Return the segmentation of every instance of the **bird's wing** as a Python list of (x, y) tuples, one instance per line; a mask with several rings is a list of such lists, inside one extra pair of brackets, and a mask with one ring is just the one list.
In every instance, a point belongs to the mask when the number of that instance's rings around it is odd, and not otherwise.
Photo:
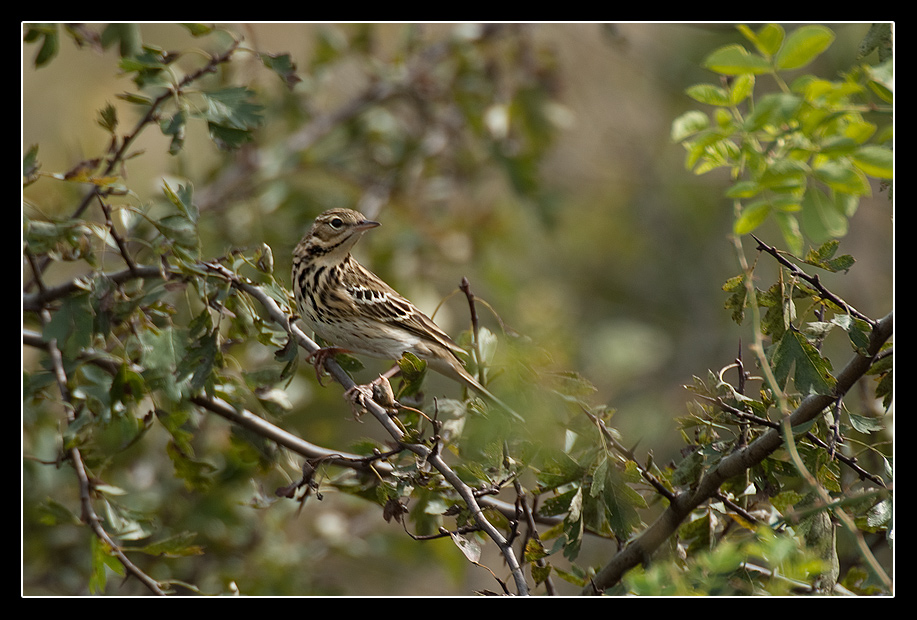
[(353, 280), (345, 283), (345, 289), (356, 309), (368, 318), (376, 320), (393, 327), (402, 329), (424, 340), (440, 346), (454, 353), (465, 351), (456, 343), (428, 317), (376, 275), (361, 266), (358, 274)]

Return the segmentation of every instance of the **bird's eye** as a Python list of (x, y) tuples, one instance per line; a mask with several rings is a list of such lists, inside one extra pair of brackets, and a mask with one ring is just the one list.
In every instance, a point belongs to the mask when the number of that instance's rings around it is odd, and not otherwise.
[(344, 223), (342, 219), (336, 217), (330, 221), (330, 225), (333, 229), (337, 230), (341, 228), (342, 228)]

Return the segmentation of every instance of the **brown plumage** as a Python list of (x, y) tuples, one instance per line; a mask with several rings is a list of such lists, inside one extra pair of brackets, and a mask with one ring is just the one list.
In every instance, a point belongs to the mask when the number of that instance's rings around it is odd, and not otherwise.
[(319, 215), (306, 235), (294, 250), (292, 271), (293, 289), (304, 324), (335, 349), (382, 359), (399, 360), (407, 351), (426, 361), (429, 368), (461, 382), (514, 415), (519, 416), (494, 396), (467, 372), (457, 354), (463, 350), (428, 317), (381, 279), (354, 259), (350, 251), (365, 232), (380, 225), (357, 212), (347, 209), (333, 209)]

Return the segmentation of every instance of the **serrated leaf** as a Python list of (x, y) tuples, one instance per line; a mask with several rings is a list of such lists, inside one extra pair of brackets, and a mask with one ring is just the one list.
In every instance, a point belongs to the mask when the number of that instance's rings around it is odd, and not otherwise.
[(397, 362), (401, 372), (402, 380), (402, 384), (398, 394), (399, 398), (415, 394), (422, 388), (422, 383), (426, 373), (427, 365), (426, 361), (409, 352), (405, 352)]
[(836, 380), (830, 373), (831, 367), (829, 362), (821, 357), (817, 349), (808, 342), (802, 334), (795, 330), (786, 330), (776, 346), (771, 349), (771, 363), (779, 389), (783, 389), (791, 372), (793, 373), (794, 387), (805, 396), (812, 394), (832, 395)]
[(185, 137), (186, 119), (184, 111), (179, 111), (171, 117), (165, 117), (160, 120), (160, 128), (163, 134), (171, 137), (171, 141), (169, 149), (169, 154), (173, 155), (178, 153), (183, 146)]
[[(638, 482), (641, 478), (636, 469), (636, 464), (630, 461), (626, 464), (623, 472), (606, 460), (607, 465), (602, 473), (603, 479), (601, 495), (610, 527), (617, 537), (622, 540), (628, 539), (633, 531), (641, 522), (637, 509), (646, 508), (645, 498), (629, 485)], [(600, 472), (597, 467), (594, 477), (599, 478)]]
[(176, 476), (183, 481), (189, 490), (204, 490), (213, 483), (213, 475), (217, 468), (206, 462), (194, 459), (177, 445), (173, 440), (167, 446), (167, 452), (172, 462)]
[(820, 246), (819, 248), (810, 250), (806, 255), (804, 259), (806, 263), (832, 272), (845, 271), (849, 270), (856, 261), (851, 255), (844, 255), (834, 258), (839, 242), (835, 239), (831, 239)]
[(199, 216), (199, 212), (197, 208), (193, 203), (193, 187), (190, 183), (186, 185), (179, 185), (177, 190), (172, 189), (168, 183), (163, 183), (162, 188), (165, 195), (168, 199), (180, 212), (185, 218), (192, 222), (196, 223)]
[(879, 418), (854, 414), (850, 413), (848, 416), (851, 426), (857, 431), (861, 433), (867, 434), (880, 431), (885, 429), (886, 425), (883, 418)]
[(116, 109), (109, 102), (103, 109), (99, 111), (99, 116), (97, 121), (100, 126), (108, 132), (113, 134), (117, 128), (118, 122)]
[(201, 115), (210, 122), (219, 125), (244, 130), (252, 129), (260, 125), (263, 120), (261, 113), (264, 107), (249, 100), (254, 96), (255, 92), (243, 87), (236, 87), (202, 93), (206, 106)]
[(68, 295), (62, 299), (60, 307), (53, 314), (50, 321), (45, 325), (42, 334), (43, 340), (48, 342), (52, 339), (57, 339), (57, 346), (65, 358), (74, 359), (91, 344), (93, 329), (93, 313), (88, 294)]
[(536, 476), (540, 492), (548, 491), (573, 481), (581, 479), (586, 469), (565, 453), (559, 452), (546, 459), (539, 467)]
[(284, 54), (276, 55), (270, 54), (261, 54), (260, 57), (264, 66), (272, 70), (282, 79), (290, 90), (302, 79), (296, 73), (296, 65), (293, 63), (290, 54)]
[(263, 120), (262, 114), (263, 106), (253, 102), (254, 92), (244, 87), (238, 87), (202, 93), (205, 103), (204, 108), (196, 114), (207, 121), (211, 139), (221, 148), (230, 150), (237, 148), (252, 139), (252, 130), (262, 124)]

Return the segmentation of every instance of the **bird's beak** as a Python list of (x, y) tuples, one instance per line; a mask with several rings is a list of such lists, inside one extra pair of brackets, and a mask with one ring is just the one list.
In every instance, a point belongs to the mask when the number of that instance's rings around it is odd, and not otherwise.
[(358, 231), (362, 231), (370, 229), (377, 227), (381, 225), (379, 222), (368, 220), (363, 220), (355, 225), (354, 229)]

